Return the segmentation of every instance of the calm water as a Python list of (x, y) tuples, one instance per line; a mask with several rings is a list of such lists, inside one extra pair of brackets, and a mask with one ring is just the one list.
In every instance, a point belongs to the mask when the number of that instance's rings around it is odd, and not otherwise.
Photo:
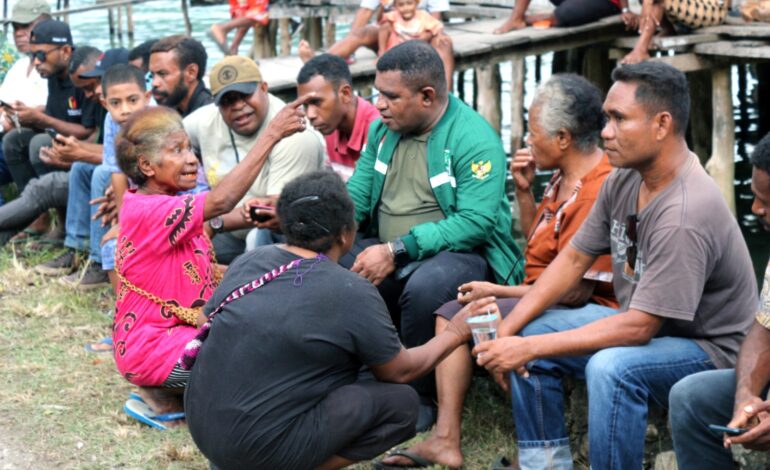
[[(751, 168), (747, 158), (760, 138), (758, 134), (758, 104), (755, 97), (756, 79), (747, 72), (746, 66), (733, 66), (733, 95), (736, 138), (736, 172), (735, 181), (738, 216), (745, 236), (751, 250), (758, 276), (764, 270), (770, 250), (770, 237), (762, 231), (750, 210), (752, 196), (750, 189)], [(134, 6), (135, 45), (145, 40), (184, 32), (184, 25), (179, 0), (162, 0)], [(106, 11), (102, 10), (71, 15), (70, 22), (76, 44), (87, 44), (104, 49), (120, 45), (131, 47), (125, 33), (122, 44), (110, 38)], [(211, 24), (229, 19), (229, 10), (226, 4), (210, 6), (197, 6), (189, 8), (193, 30), (193, 36), (206, 46), (209, 56), (209, 67), (222, 58), (222, 54), (205, 33)], [(503, 79), (502, 112), (502, 138), (506, 151), (510, 151), (509, 145), (510, 123), (510, 63), (503, 63), (500, 68)], [(529, 106), (537, 83), (534, 57), (528, 57), (525, 91), (525, 108)], [(550, 75), (552, 53), (541, 57), (540, 80), (547, 80)], [(466, 101), (472, 103), (472, 74), (467, 71), (465, 93)], [(246, 54), (251, 46), (252, 35), (248, 34), (241, 45), (240, 52)], [(95, 1), (71, 0), (71, 7), (92, 5)], [(338, 37), (347, 33), (347, 25), (338, 25)], [(15, 2), (25, 0), (9, 0), (9, 12)], [(541, 175), (544, 181), (548, 175)]]

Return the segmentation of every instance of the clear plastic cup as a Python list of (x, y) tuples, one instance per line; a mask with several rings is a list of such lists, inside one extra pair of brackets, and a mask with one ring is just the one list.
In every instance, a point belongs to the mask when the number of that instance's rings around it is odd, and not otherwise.
[(476, 345), (482, 342), (496, 339), (496, 328), (499, 318), (496, 313), (488, 313), (483, 315), (471, 317), (466, 320), (471, 330), (474, 343)]

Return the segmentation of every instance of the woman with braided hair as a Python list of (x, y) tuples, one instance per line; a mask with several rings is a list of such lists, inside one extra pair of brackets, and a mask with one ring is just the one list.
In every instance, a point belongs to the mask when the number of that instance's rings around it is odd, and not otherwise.
[(275, 144), (283, 138), (306, 129), (302, 107), (305, 97), (286, 106), (272, 121), (240, 164), (211, 191), (197, 194), (178, 194), (195, 188), (199, 162), (193, 153), (180, 116), (172, 109), (164, 107), (149, 108), (135, 114), (124, 126), (116, 141), (116, 153), (121, 170), (139, 187), (125, 194), (119, 216), (121, 221), (116, 254), (116, 270), (119, 280), (113, 332), (114, 354), (118, 370), (128, 380), (140, 388), (126, 404), (125, 411), (131, 416), (156, 428), (165, 429), (164, 418), (178, 417), (182, 407), (181, 395), (190, 372), (175, 366), (186, 345), (198, 333), (198, 325), (205, 323), (201, 309), (215, 289), (221, 276), (215, 263), (209, 236), (204, 230), (204, 221), (212, 221), (233, 209), (253, 183)]

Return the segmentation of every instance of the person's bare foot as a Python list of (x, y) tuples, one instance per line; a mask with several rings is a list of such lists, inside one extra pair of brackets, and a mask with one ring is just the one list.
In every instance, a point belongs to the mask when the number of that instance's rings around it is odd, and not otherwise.
[(515, 20), (509, 19), (504, 23), (493, 31), (493, 34), (504, 34), (511, 31), (516, 30), (522, 29), (527, 27), (527, 23), (523, 20)]
[(227, 39), (225, 30), (218, 24), (213, 24), (207, 32), (207, 36), (214, 41), (217, 46), (223, 54), (228, 54), (229, 50), (227, 46)]
[(311, 47), (307, 41), (303, 39), (299, 41), (298, 48), (298, 55), (304, 64), (315, 56), (315, 51)]
[(180, 412), (184, 411), (182, 398), (182, 394), (170, 389), (158, 387), (139, 387), (138, 393), (148, 406), (157, 414), (164, 414)]
[[(439, 437), (434, 434), (424, 441), (415, 444), (406, 450), (408, 452), (414, 454), (434, 463), (454, 469), (462, 467), (463, 463), (463, 457), (458, 440)], [(412, 465), (416, 463), (407, 457), (394, 455), (383, 459), (383, 464), (398, 466)]]
[(641, 51), (634, 49), (622, 59), (621, 58), (620, 64), (624, 65), (633, 64), (637, 64), (645, 61), (650, 59), (650, 55), (645, 51)]

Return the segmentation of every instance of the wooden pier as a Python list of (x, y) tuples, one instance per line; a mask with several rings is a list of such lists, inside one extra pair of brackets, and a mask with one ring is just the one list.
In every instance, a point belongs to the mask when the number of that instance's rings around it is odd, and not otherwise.
[[(527, 57), (555, 53), (553, 72), (577, 72), (607, 91), (610, 84), (610, 75), (617, 62), (635, 43), (636, 35), (626, 31), (618, 15), (579, 27), (538, 29), (530, 28), (495, 36), (492, 32), (510, 12), (510, 0), (453, 0), (445, 29), (453, 42), (457, 70), (456, 90), (464, 96), (466, 71), (473, 70), (473, 103), (477, 110), (499, 131), (502, 123), (502, 81), (500, 63), (510, 62), (510, 149), (520, 148), (526, 127), (524, 101), (525, 61)], [(699, 30), (688, 35), (657, 38), (651, 44), (651, 54), (687, 73), (690, 81), (692, 100), (690, 135), (691, 145), (719, 185), (730, 207), (735, 210), (734, 181), (734, 131), (731, 68), (736, 65), (752, 64), (759, 79), (759, 103), (770, 103), (770, 23), (747, 23), (729, 16), (726, 24)], [(351, 20), (360, 0), (285, 0), (275, 2), (270, 9), (271, 20), (268, 26), (254, 28), (254, 46), (250, 54), (258, 61), (271, 92), (286, 99), (296, 96), (296, 77), (302, 65), (299, 57), (291, 56), (290, 18), (301, 18), (304, 23), (303, 36), (316, 49), (327, 47), (335, 40), (336, 23)], [(132, 7), (154, 0), (98, 0), (95, 5), (68, 9), (68, 1), (64, 0), (63, 8), (53, 14), (66, 19), (69, 15), (103, 8), (110, 12), (110, 34), (122, 36), (124, 19), (130, 46), (134, 33)], [(363, 96), (370, 96), (375, 73), (375, 57), (373, 52), (362, 48), (356, 52), (356, 61), (351, 67), (355, 86)], [(766, 106), (759, 106), (761, 131), (770, 131), (770, 117)], [(180, 0), (187, 34), (192, 28), (188, 13), (188, 0)], [(542, 0), (535, 0), (534, 8), (542, 7)]]

